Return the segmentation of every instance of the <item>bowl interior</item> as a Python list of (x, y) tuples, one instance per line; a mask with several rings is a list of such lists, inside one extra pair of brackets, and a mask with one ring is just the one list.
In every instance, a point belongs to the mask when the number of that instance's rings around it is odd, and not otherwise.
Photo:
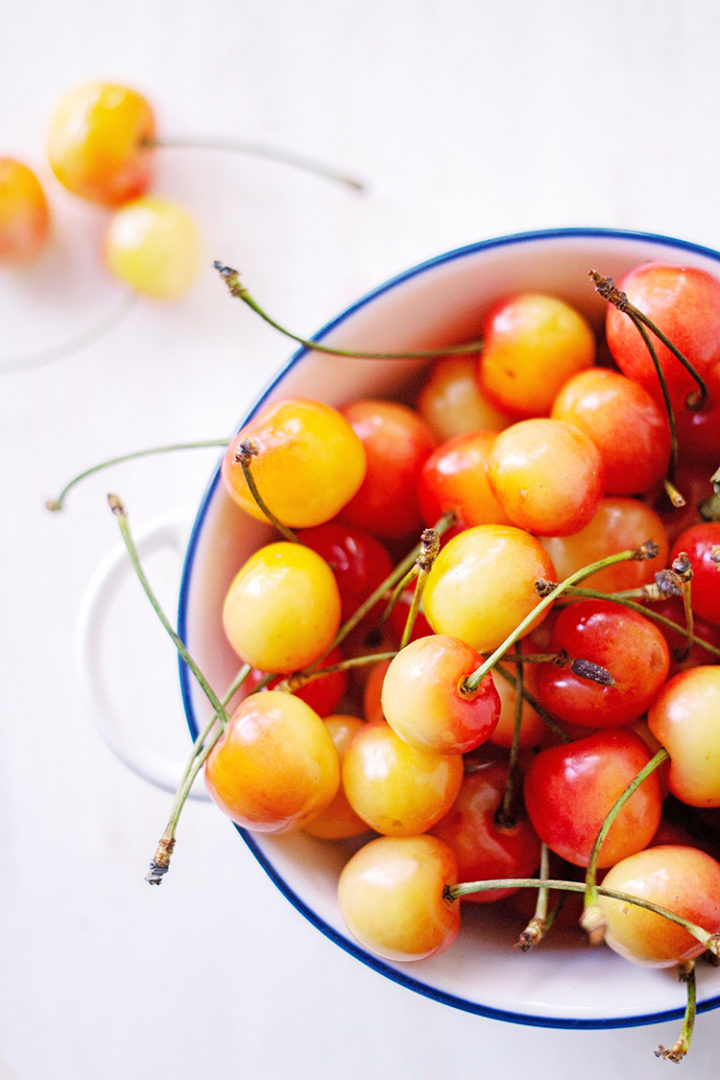
[[(576, 933), (554, 933), (546, 945), (527, 955), (512, 947), (524, 920), (504, 913), (495, 905), (465, 905), (460, 941), (441, 956), (413, 965), (393, 965), (372, 957), (348, 936), (336, 905), (336, 880), (352, 846), (317, 840), (304, 834), (276, 838), (239, 832), (286, 897), (327, 936), (374, 969), (425, 995), (469, 1011), (535, 1025), (563, 1027), (625, 1026), (681, 1016), (686, 995), (675, 974), (631, 965), (606, 949), (591, 951)], [(374, 352), (437, 348), (479, 336), (484, 313), (495, 300), (513, 291), (536, 290), (561, 296), (583, 311), (597, 328), (602, 324), (605, 307), (587, 277), (592, 268), (616, 278), (642, 261), (662, 260), (699, 266), (720, 274), (720, 255), (707, 249), (662, 237), (602, 230), (580, 229), (518, 235), (470, 246), (432, 260), (391, 281), (347, 311), (317, 336), (336, 346)], [(223, 639), (220, 615), (227, 586), (248, 555), (272, 534), (247, 516), (225, 494), (216, 471), (198, 514), (188, 548), (181, 587), (179, 627), (193, 655), (217, 691), (222, 692), (237, 671), (238, 659)], [(411, 396), (426, 362), (351, 360), (300, 351), (241, 419), (241, 424), (267, 401), (293, 395), (315, 398), (337, 405), (361, 396), (379, 395), (400, 398)], [(194, 736), (210, 716), (206, 701), (181, 666), (181, 683), (188, 722)], [(700, 1011), (720, 1005), (720, 968), (699, 971), (698, 1000)]]

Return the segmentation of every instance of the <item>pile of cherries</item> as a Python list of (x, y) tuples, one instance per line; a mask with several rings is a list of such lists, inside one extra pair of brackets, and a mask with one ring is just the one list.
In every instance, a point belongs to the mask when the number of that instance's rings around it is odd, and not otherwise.
[(508, 296), (487, 312), (479, 354), (450, 354), (434, 361), (414, 402), (359, 399), (337, 408), (314, 400), (284, 399), (269, 405), (237, 434), (223, 455), (222, 478), (229, 494), (252, 517), (273, 523), (280, 533), (239, 567), (225, 598), (222, 627), (242, 666), (197, 741), (171, 820), (147, 876), (157, 884), (168, 867), (177, 817), (189, 783), (202, 769), (213, 799), (237, 825), (274, 835), (302, 829), (317, 837), (348, 843), (348, 858), (339, 880), (339, 907), (350, 931), (367, 950), (393, 961), (422, 960), (450, 947), (458, 935), (463, 903), (505, 903), (524, 909), (520, 897), (538, 897), (519, 946), (539, 945), (571, 891), (585, 896), (579, 910), (568, 904), (591, 937), (639, 964), (676, 967), (688, 985), (688, 1013), (678, 1043), (661, 1055), (679, 1061), (688, 1047), (694, 1009), (694, 961), (720, 956), (720, 516), (720, 281), (699, 269), (653, 263), (636, 267), (618, 285), (594, 275), (596, 287), (609, 299), (605, 337), (599, 343), (584, 318), (564, 301), (538, 293)]

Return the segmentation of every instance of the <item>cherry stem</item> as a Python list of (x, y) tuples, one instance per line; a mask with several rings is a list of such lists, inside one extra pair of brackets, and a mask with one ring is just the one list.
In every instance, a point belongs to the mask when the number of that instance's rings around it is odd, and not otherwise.
[(376, 360), (430, 358), (435, 358), (452, 354), (478, 353), (482, 346), (482, 341), (476, 341), (461, 345), (444, 347), (440, 349), (377, 353), (336, 348), (296, 335), (271, 318), (260, 306), (241, 283), (239, 272), (219, 261), (215, 261), (213, 265), (225, 283), (231, 296), (241, 300), (268, 324), (285, 336), (309, 350), (329, 355), (358, 359)]
[(365, 191), (365, 184), (359, 180), (341, 173), (333, 167), (298, 154), (253, 141), (218, 137), (214, 138), (172, 137), (168, 138), (146, 137), (141, 141), (141, 145), (149, 149), (182, 149), (205, 150), (238, 153), (258, 157), (288, 165), (349, 187), (359, 192)]
[(48, 510), (55, 512), (63, 510), (65, 500), (71, 489), (88, 477), (100, 471), (112, 466), (148, 456), (184, 450), (215, 447), (220, 448), (227, 446), (229, 440), (226, 438), (221, 440), (217, 439), (212, 440), (178, 443), (148, 448), (118, 456), (101, 462), (85, 470), (77, 475), (66, 484), (57, 498), (47, 500), (45, 505)]
[[(505, 878), (464, 882), (445, 886), (444, 895), (447, 900), (454, 901), (465, 895), (498, 889), (543, 888), (581, 893), (585, 892), (585, 883), (559, 879), (537, 878)], [(600, 884), (597, 888), (598, 895), (644, 908), (681, 926), (707, 950), (716, 957), (720, 957), (720, 934), (713, 934), (682, 916), (654, 902), (641, 897), (606, 888)]]
[(468, 693), (476, 690), (485, 676), (505, 654), (508, 650), (531, 626), (538, 616), (571, 586), (602, 569), (620, 562), (634, 560), (644, 560), (656, 557), (658, 548), (654, 541), (648, 540), (640, 548), (627, 550), (603, 558), (576, 571), (559, 584), (552, 584), (543, 580), (536, 581), (536, 588), (541, 589), (544, 594), (541, 600), (508, 636), (502, 644), (472, 673), (463, 682), (462, 689)]
[[(708, 642), (689, 632), (687, 628), (646, 606), (631, 599), (624, 593), (607, 593), (580, 587), (571, 587), (566, 592), (566, 596), (573, 597), (611, 601), (645, 616), (653, 621), (658, 623), (685, 636), (688, 641), (701, 647), (716, 656), (720, 658), (720, 648)], [(642, 590), (632, 590), (632, 592), (642, 594)]]
[[(517, 944), (520, 951), (527, 952), (542, 941), (548, 929), (552, 919), (548, 920), (548, 907), (549, 889), (543, 885), (538, 890), (534, 914), (527, 926), (520, 934)], [(539, 874), (541, 879), (547, 878), (549, 871), (549, 850), (546, 844), (541, 842)]]
[(664, 762), (669, 760), (670, 756), (665, 748), (661, 747), (632, 780), (613, 804), (602, 823), (594, 841), (586, 871), (585, 882), (585, 898), (584, 905), (586, 910), (597, 902), (597, 889), (596, 880), (598, 856), (602, 845), (609, 831), (623, 807), (648, 776), (660, 767)]
[(691, 645), (691, 639), (694, 629), (694, 614), (691, 599), (691, 584), (693, 572), (691, 563), (687, 552), (680, 552), (674, 559), (670, 569), (677, 579), (682, 597), (684, 617), (688, 636), (684, 647), (675, 651), (675, 658), (678, 663), (684, 661), (690, 653)]
[(108, 333), (127, 315), (138, 298), (139, 294), (132, 292), (122, 296), (121, 302), (111, 311), (105, 314), (96, 322), (80, 333), (56, 345), (30, 353), (0, 359), (0, 374), (8, 374), (45, 366), (74, 354), (93, 344)]
[(248, 487), (253, 498), (258, 507), (268, 520), (288, 542), (299, 543), (297, 536), (288, 527), (284, 525), (270, 509), (260, 494), (252, 472), (251, 463), (252, 458), (258, 454), (258, 447), (252, 439), (244, 439), (239, 444), (235, 453), (235, 461), (240, 464)]
[(540, 718), (553, 733), (563, 742), (570, 742), (570, 737), (557, 721), (549, 714), (527, 689), (524, 685), (520, 686), (518, 682), (501, 663), (497, 663), (493, 670), (520, 693), (522, 697), (537, 713)]
[(397, 654), (397, 650), (389, 651), (346, 658), (336, 664), (320, 668), (301, 670), (290, 675), (277, 684), (276, 689), (285, 691), (292, 692), (313, 681), (326, 675), (366, 666), (386, 660), (392, 660)]
[(496, 823), (499, 829), (509, 830), (515, 826), (517, 817), (517, 786), (520, 734), (522, 722), (522, 718), (524, 679), (524, 658), (521, 656), (515, 660), (517, 676), (516, 678), (513, 731), (508, 763), (508, 774), (502, 801), (496, 815)]
[(660, 1044), (654, 1056), (677, 1063), (683, 1059), (689, 1050), (695, 1023), (697, 1009), (695, 963), (691, 961), (679, 966), (678, 973), (680, 980), (685, 983), (687, 995), (683, 1023), (680, 1035), (672, 1047), (668, 1049)]
[(429, 573), (440, 549), (440, 536), (436, 529), (428, 528), (422, 532), (420, 542), (420, 552), (415, 561), (415, 565), (417, 572), (417, 580), (400, 643), (400, 649), (404, 648), (410, 640), (415, 621), (420, 609), (422, 597)]
[(582, 678), (607, 686), (614, 686), (614, 680), (612, 674), (603, 666), (582, 658), (574, 658), (564, 648), (558, 651), (547, 653), (505, 653), (505, 659), (512, 662), (517, 663), (521, 661), (527, 663), (551, 663), (562, 668), (568, 668), (575, 674)]

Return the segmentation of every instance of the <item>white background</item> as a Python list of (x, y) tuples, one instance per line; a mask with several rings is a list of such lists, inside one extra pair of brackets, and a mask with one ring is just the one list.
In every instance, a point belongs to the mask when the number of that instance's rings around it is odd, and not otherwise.
[[(156, 106), (161, 134), (243, 136), (318, 157), (368, 180), (364, 198), (288, 168), (247, 158), (175, 151), (162, 154), (155, 191), (189, 204), (204, 230), (208, 267), (187, 299), (169, 306), (140, 300), (107, 337), (56, 363), (0, 377), (2, 461), (2, 747), (0, 758), (0, 1080), (174, 1077), (364, 1078), (498, 1075), (546, 1077), (660, 1077), (675, 1068), (652, 1058), (656, 1042), (672, 1043), (677, 1025), (598, 1033), (517, 1028), (451, 1010), (402, 990), (341, 953), (289, 908), (215, 809), (195, 803), (184, 814), (173, 872), (160, 890), (143, 884), (144, 870), (167, 814), (169, 798), (121, 766), (96, 733), (81, 692), (73, 654), (78, 611), (94, 569), (119, 538), (104, 493), (119, 491), (138, 530), (166, 514), (190, 514), (214, 463), (214, 450), (155, 459), (95, 477), (70, 497), (65, 515), (51, 516), (42, 505), (75, 472), (110, 455), (164, 442), (229, 435), (249, 400), (291, 351), (289, 344), (228, 299), (208, 265), (215, 257), (238, 265), (256, 298), (299, 333), (311, 333), (356, 297), (393, 274), (444, 249), (502, 233), (558, 225), (602, 225), (651, 230), (720, 247), (718, 107), (720, 10), (711, 0), (535, 4), (478, 0), (184, 0), (25, 2), (1, 11), (0, 152), (24, 157), (46, 181), (55, 216), (54, 246), (33, 268), (0, 275), (0, 360), (31, 353), (82, 332), (122, 302), (122, 291), (108, 280), (97, 251), (106, 215), (61, 192), (45, 166), (47, 117), (63, 91), (92, 77), (127, 82), (146, 92)], [(114, 695), (138, 737), (182, 751), (186, 747), (172, 648), (134, 587), (126, 589), (109, 615)], [(701, 1015), (685, 1077), (716, 1076), (720, 1018)], [(174, 559), (152, 562), (168, 607), (174, 607), (178, 564)]]

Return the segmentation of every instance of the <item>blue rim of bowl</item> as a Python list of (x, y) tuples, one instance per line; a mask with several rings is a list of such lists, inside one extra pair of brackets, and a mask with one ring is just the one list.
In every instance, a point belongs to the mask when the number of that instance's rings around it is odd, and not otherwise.
[[(545, 1016), (499, 1009), (467, 1000), (427, 984), (389, 965), (339, 933), (321, 918), (298, 896), (262, 850), (251, 833), (236, 826), (238, 832), (260, 865), (287, 900), (315, 927), (345, 952), (396, 983), (439, 1003), (490, 1019), (496, 1019), (528, 1026), (562, 1029), (592, 1029), (633, 1027), (680, 1019), (685, 1011), (682, 1007), (653, 1013), (615, 1017), (569, 1017)], [(699, 244), (655, 233), (595, 227), (567, 227), (508, 234), (456, 248), (422, 262), (388, 280), (349, 307), (315, 334), (314, 339), (319, 341), (359, 310), (385, 293), (431, 269), (493, 248), (555, 239), (582, 238), (645, 241), (704, 256), (720, 263), (720, 252)], [(199, 537), (209, 505), (220, 479), (219, 462), (198, 510), (187, 546), (180, 583), (178, 611), (178, 634), (186, 641), (189, 586)], [(310, 350), (303, 347), (296, 351), (259, 394), (241, 421), (243, 425), (254, 416), (278, 383)], [(198, 733), (191, 696), (191, 676), (184, 662), (180, 661), (179, 668), (182, 702), (193, 740)], [(698, 1003), (698, 1014), (720, 1006), (720, 995)]]

